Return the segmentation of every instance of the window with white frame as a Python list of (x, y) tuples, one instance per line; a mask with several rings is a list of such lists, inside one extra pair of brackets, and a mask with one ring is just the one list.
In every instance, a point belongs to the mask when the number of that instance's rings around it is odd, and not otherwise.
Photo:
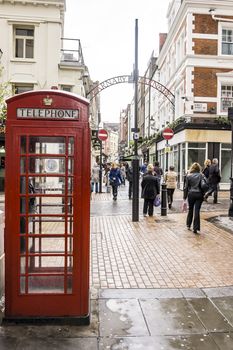
[(14, 83), (12, 87), (13, 91), (13, 94), (18, 94), (23, 93), (28, 91), (32, 91), (34, 89), (34, 85), (32, 84), (27, 84), (15, 83), (15, 85)]
[(14, 45), (15, 49), (14, 54), (16, 58), (19, 58), (30, 59), (34, 58), (34, 28), (25, 26), (26, 27), (19, 26), (15, 26), (14, 29)]
[(225, 28), (223, 28), (222, 31), (222, 54), (227, 55), (233, 55), (233, 29)]
[(233, 85), (225, 85), (225, 84), (221, 86), (221, 112), (226, 112), (228, 111), (228, 107), (232, 107), (233, 105)]
[(231, 168), (231, 144), (229, 143), (222, 143), (221, 146), (221, 156), (220, 160), (221, 164), (221, 178), (222, 176), (221, 182), (226, 183), (230, 182), (229, 181)]
[(61, 90), (69, 92), (72, 92), (72, 88), (74, 88), (70, 85), (61, 85)]

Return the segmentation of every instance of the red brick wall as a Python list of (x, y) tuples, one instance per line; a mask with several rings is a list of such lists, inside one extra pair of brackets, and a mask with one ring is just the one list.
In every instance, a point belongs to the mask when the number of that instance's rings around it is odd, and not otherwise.
[(218, 32), (218, 21), (213, 20), (211, 16), (212, 15), (198, 14), (194, 14), (195, 18), (194, 22), (192, 23), (195, 25), (195, 29), (192, 31), (195, 33), (214, 34), (217, 34)]
[(213, 97), (217, 97), (217, 78), (216, 73), (223, 72), (228, 72), (232, 70), (230, 69), (216, 69), (205, 67), (194, 67), (194, 77), (193, 82), (192, 80), (194, 86), (193, 90), (194, 96)]
[(194, 52), (195, 54), (212, 55), (217, 55), (218, 51), (218, 41), (216, 40), (204, 39), (200, 39), (194, 38), (193, 40), (194, 44), (194, 48), (193, 46)]
[[(194, 18), (193, 24), (195, 25), (195, 29), (193, 31), (194, 33), (213, 34), (218, 34), (218, 21), (213, 19), (211, 15), (205, 14), (194, 14), (195, 20)], [(224, 18), (229, 19), (233, 19), (233, 16), (228, 16), (216, 15), (216, 17)]]

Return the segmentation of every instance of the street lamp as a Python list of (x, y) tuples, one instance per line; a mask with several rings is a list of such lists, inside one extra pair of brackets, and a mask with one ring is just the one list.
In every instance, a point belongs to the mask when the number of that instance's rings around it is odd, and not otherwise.
[(139, 131), (138, 126), (138, 19), (136, 19), (135, 22), (135, 54), (134, 77), (134, 127), (132, 130), (134, 133), (134, 153), (132, 162), (133, 174), (133, 191), (132, 212), (132, 221), (135, 222), (139, 221), (139, 167), (138, 144), (138, 135)]
[(229, 107), (231, 108), (228, 108), (228, 119), (230, 120), (231, 124), (231, 132), (232, 130), (231, 137), (231, 165), (230, 178), (231, 182), (230, 191), (230, 199), (231, 201), (228, 214), (229, 217), (233, 217), (233, 107)]

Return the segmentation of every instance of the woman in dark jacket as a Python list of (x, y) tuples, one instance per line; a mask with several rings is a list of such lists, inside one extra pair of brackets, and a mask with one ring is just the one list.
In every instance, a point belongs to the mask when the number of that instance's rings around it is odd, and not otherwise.
[(209, 169), (211, 164), (211, 160), (210, 159), (206, 159), (204, 163), (204, 168), (202, 172), (206, 178), (207, 180), (209, 177)]
[(149, 164), (147, 168), (147, 172), (143, 177), (143, 179), (141, 183), (142, 191), (142, 198), (144, 198), (143, 215), (146, 216), (148, 211), (149, 216), (153, 216), (153, 204), (154, 200), (156, 197), (160, 192), (160, 190), (159, 181), (157, 177), (153, 175), (153, 172), (154, 168), (152, 164)]
[[(189, 208), (187, 217), (186, 222), (187, 228), (190, 230), (191, 226), (193, 220), (193, 231), (196, 235), (200, 229), (200, 210), (203, 200), (203, 193), (201, 187), (201, 178), (202, 180), (203, 176), (201, 173), (201, 167), (199, 163), (193, 163), (186, 177), (185, 185), (184, 190), (184, 199), (185, 201), (188, 197), (188, 202)], [(194, 215), (194, 220), (193, 218)]]

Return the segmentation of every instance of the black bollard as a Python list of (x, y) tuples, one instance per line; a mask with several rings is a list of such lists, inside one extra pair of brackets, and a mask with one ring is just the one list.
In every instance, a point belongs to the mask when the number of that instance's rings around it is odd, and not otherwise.
[(161, 193), (161, 216), (166, 216), (167, 214), (167, 187), (166, 183), (162, 183), (161, 188), (162, 186)]
[(231, 182), (230, 193), (230, 198), (231, 202), (228, 214), (228, 216), (233, 218), (233, 178), (230, 178)]

